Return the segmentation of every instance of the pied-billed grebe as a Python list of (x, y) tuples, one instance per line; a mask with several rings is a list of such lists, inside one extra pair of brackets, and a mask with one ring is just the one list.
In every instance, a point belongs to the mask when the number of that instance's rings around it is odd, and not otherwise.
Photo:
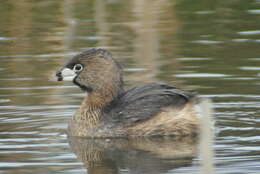
[(87, 94), (80, 107), (71, 119), (69, 123), (69, 135), (73, 136), (96, 137), (114, 137), (137, 136), (177, 135), (193, 135), (197, 133), (198, 129), (199, 121), (195, 107), (196, 103), (195, 101), (196, 97), (189, 93), (162, 83), (151, 83), (135, 87), (125, 91), (123, 87), (122, 69), (109, 52), (103, 49), (91, 49), (75, 56), (64, 65), (56, 74), (58, 81), (71, 81), (87, 93)]

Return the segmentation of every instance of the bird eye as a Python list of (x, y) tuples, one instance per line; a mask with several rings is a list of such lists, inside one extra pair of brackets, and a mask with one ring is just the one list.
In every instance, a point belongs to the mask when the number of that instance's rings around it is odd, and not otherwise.
[(73, 69), (75, 72), (79, 72), (82, 71), (83, 67), (81, 64), (77, 64), (75, 65), (74, 65)]

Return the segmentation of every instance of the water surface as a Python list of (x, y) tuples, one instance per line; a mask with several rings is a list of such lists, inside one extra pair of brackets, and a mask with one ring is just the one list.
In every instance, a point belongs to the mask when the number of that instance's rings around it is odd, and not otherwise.
[(59, 1), (44, 0), (40, 1), (0, 1), (0, 14), (0, 173), (146, 173), (198, 173), (200, 159), (196, 141), (191, 139), (174, 140), (170, 139), (134, 140), (109, 140), (67, 139), (66, 132), (67, 122), (79, 106), (84, 94), (70, 82), (59, 83), (52, 80), (52, 74), (70, 57), (84, 50), (94, 47), (102, 47), (111, 51), (116, 59), (124, 65), (125, 79), (126, 85), (130, 86), (153, 81), (162, 81), (181, 88), (195, 90), (204, 96), (212, 98), (214, 102), (216, 126), (214, 143), (216, 173), (233, 173), (240, 174), (258, 173), (260, 157), (260, 79), (260, 54), (259, 50), (260, 42), (260, 4), (259, 0), (209, 1), (200, 0), (195, 3), (190, 0), (184, 1), (180, 0), (174, 1), (141, 0), (131, 1), (105, 0), (89, 1), (78, 0), (74, 1), (67, 0)]

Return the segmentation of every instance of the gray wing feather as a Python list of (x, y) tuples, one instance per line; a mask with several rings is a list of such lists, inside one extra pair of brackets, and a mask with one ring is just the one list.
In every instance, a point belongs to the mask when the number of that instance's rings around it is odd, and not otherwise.
[(115, 118), (112, 120), (123, 124), (129, 126), (135, 123), (144, 121), (150, 118), (160, 112), (162, 108), (168, 106), (183, 107), (193, 96), (192, 94), (162, 83), (151, 83), (145, 85), (139, 86), (132, 88), (124, 93), (119, 99), (116, 105), (115, 109), (112, 109), (110, 115)]

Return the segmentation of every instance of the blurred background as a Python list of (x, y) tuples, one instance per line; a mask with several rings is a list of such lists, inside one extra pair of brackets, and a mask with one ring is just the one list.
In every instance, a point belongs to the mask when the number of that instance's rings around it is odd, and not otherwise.
[[(153, 143), (148, 142), (136, 143), (123, 142), (107, 144), (103, 142), (90, 142), (84, 149), (91, 149), (98, 144), (99, 149), (94, 149), (95, 153), (90, 152), (95, 158), (89, 155), (86, 163), (81, 161), (87, 160), (73, 150), (74, 142), (69, 144), (65, 134), (68, 120), (79, 106), (84, 94), (70, 82), (59, 83), (52, 80), (52, 76), (68, 58), (78, 53), (93, 47), (100, 47), (108, 49), (119, 62), (124, 65), (125, 82), (128, 87), (152, 81), (161, 81), (185, 89), (198, 91), (202, 96), (213, 98), (216, 124), (214, 149), (216, 173), (230, 173), (242, 174), (257, 173), (260, 169), (260, 79), (260, 0), (196, 0), (134, 0), (130, 1), (106, 0), (0, 0), (0, 173), (153, 173), (198, 173), (200, 159), (191, 140), (185, 141), (184, 145), (157, 141)], [(138, 153), (145, 154), (144, 163), (138, 165), (131, 163), (139, 159)], [(184, 152), (189, 151), (184, 155), (176, 154), (172, 149)], [(172, 152), (173, 156), (166, 156), (168, 152)], [(160, 151), (160, 147), (164, 147), (164, 152)], [(131, 157), (125, 155), (130, 153)]]

